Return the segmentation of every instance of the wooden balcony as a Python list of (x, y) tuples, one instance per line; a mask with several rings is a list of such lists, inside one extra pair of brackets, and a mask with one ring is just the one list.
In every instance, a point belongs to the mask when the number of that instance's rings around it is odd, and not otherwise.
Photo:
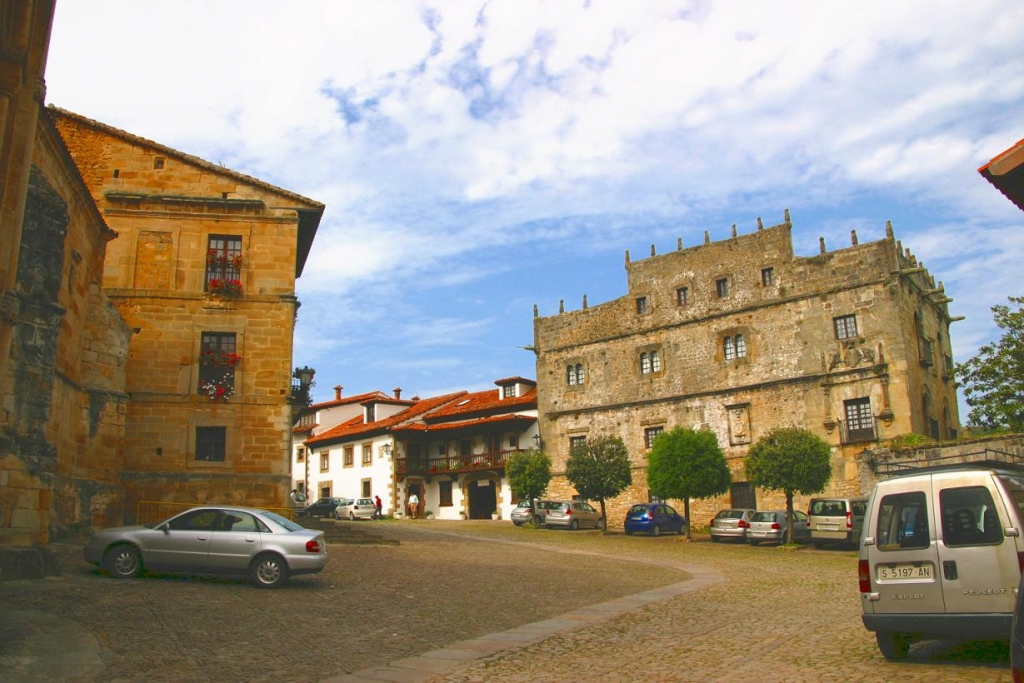
[(403, 456), (397, 457), (395, 465), (397, 478), (401, 479), (408, 475), (424, 476), (458, 474), (486, 470), (504, 469), (508, 456), (522, 451), (513, 449), (507, 450), (469, 455), (456, 455), (416, 458), (410, 458)]

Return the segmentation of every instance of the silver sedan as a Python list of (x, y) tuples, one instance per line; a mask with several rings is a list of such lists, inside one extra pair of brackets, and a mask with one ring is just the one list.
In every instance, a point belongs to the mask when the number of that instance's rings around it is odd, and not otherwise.
[(83, 549), (84, 560), (103, 567), (115, 578), (131, 578), (140, 574), (143, 569), (190, 573), (248, 575), (255, 587), (274, 588), (283, 585), (291, 575), (318, 573), (325, 568), (327, 556), (324, 531), (306, 529), (285, 517), (260, 509), (229, 506), (195, 507), (156, 524), (118, 527), (97, 531)]

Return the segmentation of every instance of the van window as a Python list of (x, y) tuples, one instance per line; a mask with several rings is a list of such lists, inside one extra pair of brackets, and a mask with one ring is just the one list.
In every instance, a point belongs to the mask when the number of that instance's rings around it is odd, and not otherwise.
[(940, 512), (942, 517), (943, 539), (947, 546), (954, 547), (999, 544), (1003, 537), (1000, 523), (991, 494), (986, 487), (974, 487), (952, 488), (940, 490)]
[(841, 499), (815, 499), (811, 502), (809, 514), (815, 516), (838, 516), (845, 517), (846, 513), (846, 502)]
[(928, 548), (930, 544), (930, 535), (925, 492), (920, 491), (889, 495), (884, 497), (879, 506), (876, 536), (879, 549), (884, 551)]

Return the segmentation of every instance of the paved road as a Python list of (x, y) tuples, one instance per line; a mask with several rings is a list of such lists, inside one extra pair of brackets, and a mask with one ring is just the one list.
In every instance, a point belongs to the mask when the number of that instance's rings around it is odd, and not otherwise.
[(76, 547), (63, 547), (66, 571), (58, 578), (0, 583), (0, 679), (102, 681), (357, 681), (361, 680), (538, 681), (1010, 681), (1006, 645), (987, 643), (923, 643), (914, 647), (907, 663), (886, 663), (860, 623), (855, 552), (846, 550), (784, 549), (623, 535), (514, 528), (506, 522), (404, 521), (375, 523), (377, 529), (402, 541), (398, 546), (330, 546), (330, 569), (316, 577), (298, 577), (283, 591), (258, 591), (241, 580), (152, 576), (132, 581), (113, 581), (79, 560)]

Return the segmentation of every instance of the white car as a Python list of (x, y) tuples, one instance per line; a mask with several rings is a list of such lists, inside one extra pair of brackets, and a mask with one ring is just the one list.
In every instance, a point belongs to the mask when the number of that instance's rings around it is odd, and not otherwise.
[(337, 519), (348, 519), (353, 521), (357, 519), (373, 519), (376, 509), (374, 498), (358, 498), (356, 499), (346, 499), (346, 503), (338, 506), (336, 513)]

